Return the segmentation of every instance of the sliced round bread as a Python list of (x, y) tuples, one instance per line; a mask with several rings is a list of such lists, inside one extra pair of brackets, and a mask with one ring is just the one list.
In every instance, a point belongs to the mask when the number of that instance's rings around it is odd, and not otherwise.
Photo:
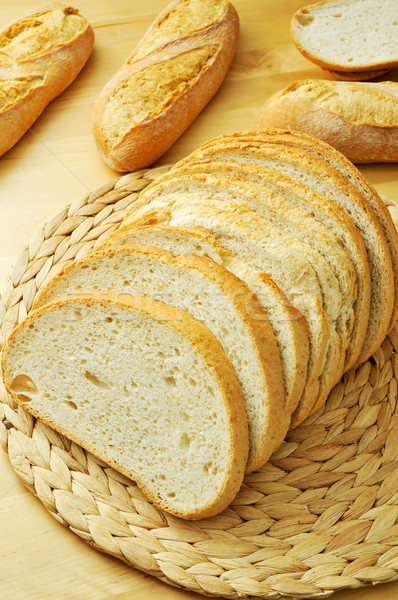
[[(392, 316), (390, 321), (389, 330), (394, 326), (398, 316), (398, 233), (387, 207), (373, 187), (367, 181), (347, 157), (328, 144), (314, 137), (296, 131), (262, 130), (257, 132), (250, 132), (250, 135), (255, 134), (265, 141), (282, 141), (285, 145), (298, 148), (303, 148), (310, 153), (315, 155), (336, 170), (353, 186), (357, 189), (367, 203), (378, 220), (388, 244), (390, 252), (394, 274), (395, 301)], [(383, 82), (383, 87), (388, 91), (390, 82)], [(396, 83), (391, 85), (392, 91), (396, 93)]]
[[(348, 347), (346, 351), (345, 369), (350, 369), (356, 363), (365, 339), (368, 324), (370, 299), (370, 274), (365, 245), (357, 229), (343, 210), (338, 206), (325, 200), (323, 196), (317, 194), (308, 187), (273, 169), (242, 163), (230, 163), (218, 161), (215, 153), (215, 161), (211, 158), (191, 163), (185, 167), (173, 169), (157, 180), (156, 184), (173, 177), (174, 172), (179, 173), (186, 170), (194, 174), (200, 172), (206, 173), (221, 172), (226, 175), (232, 173), (242, 180), (246, 180), (260, 182), (264, 188), (277, 194), (276, 207), (283, 212), (284, 217), (292, 218), (302, 226), (308, 223), (308, 215), (315, 222), (314, 226), (322, 232), (322, 237), (331, 235), (328, 248), (331, 262), (335, 262), (334, 249), (340, 257), (341, 250), (336, 249), (336, 241), (348, 255), (355, 271), (356, 277), (356, 298), (354, 304), (354, 320)], [(291, 207), (296, 207), (301, 210), (300, 216), (296, 213), (291, 213)], [(351, 287), (351, 276), (347, 284)], [(152, 190), (157, 190), (158, 186), (154, 185)]]
[(252, 471), (260, 467), (280, 444), (286, 433), (290, 420), (284, 409), (284, 387), (281, 363), (278, 348), (272, 330), (258, 301), (244, 283), (220, 265), (208, 258), (187, 255), (175, 257), (170, 253), (150, 246), (122, 246), (101, 250), (68, 266), (49, 282), (37, 296), (35, 308), (68, 294), (91, 293), (115, 290), (120, 293), (147, 296), (187, 312), (198, 321), (202, 321), (219, 341), (234, 368), (244, 396), (249, 426), (250, 447), (247, 471)]
[[(333, 349), (333, 359), (339, 360), (339, 342), (331, 330), (331, 324), (322, 306), (323, 297), (317, 276), (311, 264), (303, 257), (288, 246), (284, 235), (270, 228), (268, 222), (259, 214), (243, 205), (202, 197), (191, 199), (187, 205), (187, 196), (183, 194), (178, 198), (158, 199), (138, 209), (136, 213), (130, 212), (125, 221), (126, 225), (137, 226), (160, 223), (182, 226), (201, 226), (208, 230), (227, 251), (233, 257), (243, 261), (259, 273), (267, 273), (283, 291), (291, 302), (306, 318), (310, 333), (310, 351), (305, 396), (299, 403), (304, 406), (307, 412), (302, 414), (308, 416), (319, 392), (319, 379), (324, 369), (329, 343)], [(295, 416), (292, 421), (296, 423)]]
[(107, 246), (113, 246), (142, 244), (155, 246), (170, 251), (173, 255), (192, 254), (209, 257), (221, 264), (227, 269), (242, 280), (257, 297), (265, 313), (276, 339), (281, 359), (285, 391), (285, 409), (288, 414), (293, 414), (303, 393), (307, 375), (307, 368), (309, 353), (309, 331), (305, 318), (292, 305), (277, 285), (267, 275), (257, 273), (242, 261), (231, 257), (221, 245), (210, 234), (200, 227), (184, 227), (164, 225), (152, 225), (135, 228), (126, 225), (107, 239)]
[(206, 327), (185, 312), (152, 300), (119, 295), (115, 297), (103, 295), (99, 300), (89, 296), (74, 296), (51, 303), (33, 312), (13, 332), (2, 351), (2, 368), (6, 387), (18, 403), (35, 416), (137, 482), (149, 499), (159, 507), (183, 518), (195, 519), (212, 516), (227, 507), (241, 487), (248, 451), (248, 434), (244, 402), (234, 370), (218, 342)]
[[(389, 247), (381, 226), (371, 207), (354, 186), (336, 170), (326, 163), (314, 153), (313, 154), (299, 147), (287, 147), (281, 143), (264, 143), (261, 139), (249, 141), (224, 140), (220, 138), (212, 144), (206, 144), (204, 148), (196, 151), (191, 155), (191, 160), (209, 158), (225, 161), (242, 162), (273, 168), (294, 179), (303, 183), (326, 197), (329, 201), (337, 203), (347, 213), (362, 235), (367, 251), (372, 283), (369, 325), (366, 338), (358, 361), (363, 362), (378, 348), (388, 331), (394, 308), (394, 276)], [(186, 160), (179, 164), (187, 164)]]

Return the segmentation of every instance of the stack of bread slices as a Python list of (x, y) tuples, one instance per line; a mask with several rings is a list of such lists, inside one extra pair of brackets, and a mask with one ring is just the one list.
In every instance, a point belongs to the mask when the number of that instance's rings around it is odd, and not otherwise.
[[(278, 130), (261, 130), (221, 136), (208, 142), (146, 188), (130, 209), (119, 230), (88, 256), (73, 263), (52, 279), (36, 298), (35, 314), (42, 314), (71, 294), (77, 303), (111, 292), (145, 298), (163, 314), (186, 316), (201, 327), (199, 338), (211, 337), (219, 365), (225, 366), (220, 380), (233, 382), (223, 396), (235, 395), (235, 408), (240, 402), (236, 387), (240, 387), (246, 414), (236, 409), (228, 414), (235, 438), (231, 467), (212, 470), (219, 459), (213, 456), (212, 469), (195, 468), (195, 460), (202, 450), (189, 441), (203, 427), (198, 419), (183, 444), (189, 471), (201, 489), (213, 489), (218, 501), (198, 496), (194, 510), (186, 508), (193, 499), (185, 497), (187, 484), (176, 484), (183, 471), (178, 453), (173, 455), (179, 466), (175, 474), (152, 469), (159, 463), (158, 453), (125, 470), (142, 483), (142, 471), (151, 472), (143, 477), (157, 485), (157, 478), (166, 478), (166, 492), (152, 492), (153, 501), (178, 515), (199, 518), (222, 510), (238, 490), (244, 473), (259, 469), (281, 443), (290, 427), (296, 426), (320, 408), (345, 371), (365, 361), (375, 352), (396, 321), (398, 306), (398, 237), (389, 213), (375, 191), (345, 157), (325, 143), (303, 134)], [(154, 359), (154, 369), (144, 371), (148, 390), (159, 381), (159, 353), (167, 371), (169, 346), (155, 346), (143, 327), (141, 331), (141, 346), (148, 346), (148, 364)], [(190, 406), (197, 402), (193, 383), (171, 394), (164, 380), (159, 403), (165, 406), (175, 401), (175, 393)], [(169, 423), (169, 428), (160, 432), (164, 455), (170, 454), (174, 428), (181, 424)], [(9, 390), (18, 370), (8, 349), (4, 361)], [(122, 441), (118, 459), (111, 462), (123, 472)], [(143, 428), (150, 439), (147, 421), (136, 419), (136, 428)], [(216, 472), (223, 472), (224, 496), (216, 480)], [(58, 428), (73, 436), (72, 429), (58, 423)], [(106, 379), (106, 369), (102, 372), (87, 377)], [(112, 353), (108, 337), (101, 350)], [(34, 399), (30, 393), (27, 408), (33, 411)], [(19, 370), (28, 368), (20, 357)], [(126, 355), (120, 352), (120, 363), (126, 363)], [(248, 441), (243, 437), (248, 420)], [(218, 422), (220, 440), (225, 433)], [(201, 374), (191, 375), (201, 384)], [(175, 371), (168, 381), (175, 385)], [(79, 439), (84, 445), (85, 437), (81, 432)], [(237, 443), (236, 430), (242, 433)]]

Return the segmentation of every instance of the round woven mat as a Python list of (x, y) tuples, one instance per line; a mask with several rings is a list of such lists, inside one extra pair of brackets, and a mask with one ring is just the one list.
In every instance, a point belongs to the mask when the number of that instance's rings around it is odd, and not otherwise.
[[(398, 360), (398, 331), (395, 327), (375, 355), (357, 370), (352, 369), (332, 391), (325, 407), (289, 434), (281, 447), (261, 470), (246, 477), (240, 492), (230, 507), (217, 517), (196, 522), (184, 521), (159, 510), (148, 501), (133, 482), (115, 471), (77, 445), (36, 420), (9, 398), (0, 403), (0, 439), (17, 474), (57, 520), (95, 547), (172, 585), (208, 595), (235, 598), (325, 597), (337, 590), (398, 579), (398, 419), (397, 396)], [(168, 167), (128, 174), (74, 203), (49, 221), (24, 250), (1, 290), (0, 315), (2, 342), (30, 310), (37, 290), (61, 268), (74, 259), (84, 255), (116, 228), (140, 190)], [(398, 206), (390, 206), (393, 216), (398, 223)]]

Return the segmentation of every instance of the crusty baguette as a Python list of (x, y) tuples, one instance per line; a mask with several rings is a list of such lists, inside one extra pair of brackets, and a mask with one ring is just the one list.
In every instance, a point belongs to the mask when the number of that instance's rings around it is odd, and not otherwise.
[(2, 365), (5, 384), (12, 396), (30, 412), (138, 483), (150, 500), (162, 508), (181, 517), (198, 519), (218, 513), (232, 501), (241, 486), (248, 450), (248, 435), (244, 403), (233, 368), (216, 339), (205, 326), (185, 312), (146, 298), (118, 295), (113, 297), (102, 294), (99, 298), (77, 296), (54, 302), (35, 311), (12, 333), (3, 350)]
[(355, 163), (390, 162), (398, 162), (398, 83), (392, 82), (368, 83), (353, 83), (322, 80), (301, 80), (293, 83), (267, 100), (263, 108), (260, 124), (262, 128), (274, 127), (296, 130), (316, 137), (330, 144)]
[(99, 95), (94, 110), (94, 133), (97, 144), (106, 162), (117, 171), (128, 171), (148, 166), (164, 153), (195, 119), (220, 86), (231, 64), (239, 35), (239, 20), (235, 10), (228, 0), (178, 0), (168, 6), (151, 27), (136, 49), (116, 74), (105, 86)]
[(291, 35), (299, 51), (308, 59), (324, 68), (340, 71), (355, 72), (392, 68), (398, 64), (398, 3), (394, 0), (325, 0), (300, 8), (293, 16), (291, 26)]
[(0, 156), (10, 149), (32, 125), (52, 99), (60, 94), (76, 77), (88, 59), (94, 43), (94, 33), (88, 22), (74, 8), (57, 3), (52, 3), (34, 8), (0, 32), (1, 57), (0, 62)]

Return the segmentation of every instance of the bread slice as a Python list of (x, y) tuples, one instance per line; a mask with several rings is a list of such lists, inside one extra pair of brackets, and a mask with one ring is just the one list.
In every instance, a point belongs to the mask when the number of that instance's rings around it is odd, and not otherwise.
[[(227, 251), (229, 255), (242, 261), (259, 273), (267, 273), (283, 291), (295, 308), (305, 316), (310, 332), (310, 349), (305, 396), (300, 402), (300, 414), (308, 416), (319, 392), (319, 379), (323, 371), (331, 335), (331, 325), (322, 306), (322, 295), (318, 280), (313, 268), (305, 258), (290, 249), (285, 243), (285, 238), (266, 231), (267, 224), (261, 216), (245, 206), (201, 197), (195, 201), (191, 199), (188, 207), (185, 195), (172, 201), (160, 199), (140, 209), (134, 214), (130, 212), (126, 224), (134, 227), (159, 223), (166, 223), (173, 226), (201, 226), (208, 230)], [(298, 423), (293, 415), (293, 423)], [(307, 412), (302, 411), (303, 405)]]
[(275, 338), (257, 299), (244, 284), (222, 266), (207, 258), (187, 255), (175, 257), (170, 253), (153, 247), (139, 246), (123, 246), (101, 250), (68, 266), (49, 282), (38, 295), (35, 304), (35, 308), (67, 294), (91, 293), (112, 290), (125, 294), (146, 296), (187, 312), (195, 319), (204, 323), (218, 340), (233, 365), (244, 395), (249, 425), (250, 448), (247, 471), (255, 470), (266, 462), (273, 451), (281, 444), (289, 425), (290, 417), (284, 410), (284, 389), (281, 362)]
[[(389, 332), (394, 325), (398, 316), (398, 233), (387, 207), (373, 187), (367, 181), (356, 167), (342, 154), (325, 142), (302, 133), (294, 131), (289, 131), (268, 130), (253, 133), (271, 141), (277, 139), (282, 133), (285, 144), (292, 147), (299, 147), (316, 156), (335, 169), (358, 191), (369, 206), (376, 217), (387, 241), (390, 252), (394, 276), (395, 301), (389, 326)], [(395, 82), (383, 82), (383, 90), (397, 94), (397, 88)], [(374, 84), (366, 84), (372, 86)]]
[(14, 330), (3, 349), (2, 368), (6, 387), (13, 397), (32, 414), (88, 450), (125, 475), (135, 480), (149, 499), (159, 507), (183, 518), (197, 519), (214, 515), (227, 507), (239, 490), (243, 477), (248, 450), (248, 436), (244, 402), (233, 368), (216, 339), (205, 326), (184, 312), (153, 300), (119, 295), (115, 296), (76, 296), (58, 300), (33, 312)]
[[(370, 274), (366, 251), (362, 238), (350, 219), (340, 207), (327, 201), (320, 195), (301, 183), (293, 180), (274, 169), (242, 163), (240, 164), (214, 161), (209, 159), (195, 161), (184, 167), (191, 172), (215, 172), (219, 170), (226, 174), (233, 173), (241, 179), (260, 181), (267, 190), (272, 190), (278, 194), (278, 200), (285, 216), (291, 213), (287, 201), (293, 206), (299, 208), (314, 219), (316, 226), (333, 234), (335, 239), (331, 242), (334, 249), (336, 238), (348, 255), (355, 270), (357, 295), (354, 304), (354, 321), (346, 353), (345, 366), (347, 370), (356, 364), (365, 339), (368, 324), (370, 300)], [(181, 168), (174, 168), (166, 174), (171, 178), (174, 172), (180, 172)], [(300, 219), (300, 224), (305, 223), (306, 219)], [(162, 176), (157, 182), (164, 181)]]
[[(379, 347), (388, 331), (394, 308), (394, 277), (389, 246), (378, 219), (369, 204), (352, 184), (339, 172), (315, 154), (295, 146), (288, 147), (283, 143), (272, 142), (268, 143), (262, 140), (260, 132), (257, 140), (244, 140), (247, 133), (242, 133), (242, 141), (238, 141), (239, 134), (233, 135), (234, 141), (221, 138), (200, 148), (190, 156), (190, 160), (209, 158), (222, 161), (243, 162), (273, 168), (304, 184), (339, 205), (348, 215), (361, 233), (367, 251), (372, 283), (369, 325), (364, 345), (358, 362), (363, 362)], [(187, 164), (187, 159), (179, 164)]]
[(306, 256), (318, 274), (318, 278), (324, 290), (324, 302), (327, 313), (336, 326), (345, 350), (352, 331), (354, 317), (353, 306), (357, 294), (355, 273), (352, 263), (337, 239), (322, 225), (315, 222), (311, 214), (291, 204), (288, 199), (267, 188), (255, 168), (241, 165), (237, 168), (224, 163), (213, 163), (209, 165), (190, 165), (186, 168), (174, 169), (156, 181), (147, 193), (141, 194), (139, 204), (177, 193), (189, 194), (188, 199), (194, 194), (244, 204), (260, 214), (272, 224), (274, 233), (278, 230), (285, 232), (287, 244), (291, 238), (304, 245)]
[(346, 72), (377, 70), (393, 67), (398, 63), (398, 6), (395, 0), (326, 0), (301, 8), (292, 16), (291, 31), (293, 40), (299, 50), (305, 57), (324, 68)]
[(257, 273), (241, 260), (229, 256), (225, 249), (210, 234), (200, 227), (184, 227), (164, 225), (153, 225), (134, 228), (125, 226), (108, 238), (105, 244), (109, 246), (132, 245), (149, 245), (169, 251), (175, 256), (190, 254), (208, 257), (221, 264), (236, 276), (240, 278), (257, 297), (265, 313), (276, 339), (281, 359), (285, 393), (285, 410), (287, 414), (293, 414), (303, 393), (306, 379), (309, 353), (309, 330), (304, 317), (292, 305), (277, 285), (267, 275)]

